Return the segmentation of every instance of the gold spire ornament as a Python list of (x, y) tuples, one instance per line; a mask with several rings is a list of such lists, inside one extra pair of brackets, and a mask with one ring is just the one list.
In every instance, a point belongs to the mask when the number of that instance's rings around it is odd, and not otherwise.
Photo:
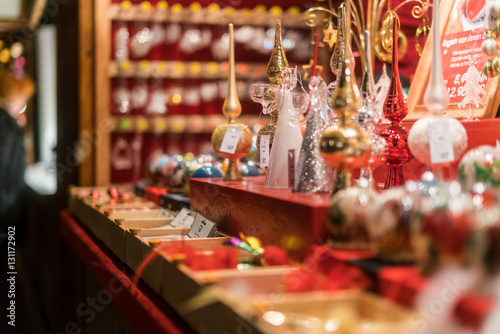
[[(282, 79), (282, 73), (284, 69), (288, 67), (288, 63), (282, 41), (281, 22), (278, 18), (275, 22), (275, 37), (273, 49), (267, 68), (267, 75), (270, 81), (277, 85), (281, 85)], [(273, 103), (271, 114), (272, 120), (264, 125), (258, 132), (256, 143), (258, 153), (260, 154), (260, 144), (262, 135), (269, 135), (269, 155), (274, 140), (274, 136), (278, 121), (279, 111), (277, 107), (277, 103)]]
[(277, 19), (275, 22), (275, 37), (273, 50), (268, 64), (267, 71), (267, 75), (270, 80), (276, 84), (281, 85), (282, 79), (282, 75), (283, 69), (288, 67), (288, 62), (286, 57), (284, 48), (282, 43), (281, 20)]
[[(340, 117), (338, 122), (326, 128), (320, 140), (320, 148), (321, 154), (324, 159), (329, 165), (345, 172), (345, 187), (351, 187), (351, 170), (364, 164), (370, 154), (370, 148), (369, 137), (366, 131), (354, 122), (353, 117), (357, 112), (360, 105), (359, 91), (356, 85), (355, 80), (352, 61), (350, 57), (346, 55), (348, 49), (344, 47), (340, 75), (337, 88), (333, 92), (331, 99), (331, 104), (332, 110)], [(345, 18), (346, 20), (346, 27), (350, 27), (350, 6), (347, 6)], [(346, 45), (349, 45), (350, 39), (350, 30), (345, 28), (345, 37)]]
[(219, 125), (214, 131), (211, 139), (213, 148), (218, 155), (229, 160), (228, 167), (223, 179), (225, 181), (238, 181), (243, 179), (238, 168), (238, 159), (242, 158), (250, 152), (252, 144), (252, 135), (250, 130), (247, 125), (237, 122), (236, 119), (241, 113), (242, 109), (241, 104), (238, 98), (236, 87), (235, 68), (234, 43), (234, 26), (231, 22), (228, 27), (229, 33), (229, 62), (228, 85), (226, 98), (223, 105), (223, 114), (228, 119), (227, 123)]

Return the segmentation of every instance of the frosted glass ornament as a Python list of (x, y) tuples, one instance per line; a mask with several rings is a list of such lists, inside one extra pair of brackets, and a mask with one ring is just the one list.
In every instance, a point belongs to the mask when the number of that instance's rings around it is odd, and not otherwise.
[[(283, 72), (283, 102), (282, 102), (276, 129), (267, 172), (263, 187), (270, 188), (286, 189), (295, 187), (295, 184), (291, 184), (290, 180), (295, 179), (295, 172), (302, 142), (302, 135), (298, 121), (296, 117), (296, 110), (293, 104), (291, 90), (296, 86), (297, 78), (297, 69), (285, 68)], [(294, 158), (292, 162), (293, 166), (293, 170), (291, 170), (289, 162), (291, 158), (290, 151), (293, 151)], [(293, 175), (288, 174), (293, 173)]]

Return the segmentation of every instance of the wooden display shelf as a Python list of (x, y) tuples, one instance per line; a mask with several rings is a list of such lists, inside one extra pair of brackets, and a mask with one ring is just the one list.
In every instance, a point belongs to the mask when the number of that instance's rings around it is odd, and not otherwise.
[(269, 189), (262, 186), (265, 177), (247, 177), (241, 182), (226, 182), (219, 178), (192, 179), (190, 184), (191, 204), (192, 209), (200, 212), (205, 216), (216, 223), (219, 231), (224, 234), (237, 237), (240, 231), (246, 235), (258, 237), (265, 244), (276, 244), (288, 249), (294, 257), (298, 259), (302, 258), (309, 247), (322, 241), (326, 235), (326, 223), (327, 209), (330, 203), (331, 194), (311, 194), (293, 193), (288, 189)]
[[(219, 80), (227, 80), (228, 70), (228, 62), (217, 62), (207, 61), (203, 62), (193, 61), (183, 61), (161, 60), (159, 61), (128, 61), (124, 62), (110, 61), (108, 72), (109, 76), (113, 78), (117, 77), (128, 78), (153, 78), (176, 79), (196, 79)], [(257, 80), (266, 78), (267, 63), (238, 63), (236, 66), (236, 78), (242, 80)]]
[[(203, 134), (211, 134), (217, 126), (228, 121), (223, 115), (168, 115), (164, 116), (156, 115), (149, 116), (139, 115), (132, 115), (122, 116), (116, 115), (111, 117), (113, 121), (109, 131), (117, 133), (180, 133)], [(250, 126), (257, 124), (263, 125), (271, 119), (257, 115), (243, 115), (237, 120)]]
[(188, 8), (184, 8), (176, 7), (180, 10), (173, 12), (172, 7), (162, 10), (154, 9), (146, 11), (141, 10), (140, 5), (132, 5), (127, 9), (122, 9), (120, 4), (112, 4), (109, 9), (109, 16), (112, 20), (119, 21), (152, 21), (185, 23), (190, 24), (219, 25), (225, 25), (232, 23), (236, 25), (268, 26), (272, 26), (277, 18), (282, 19), (282, 25), (285, 27), (306, 29), (304, 14), (300, 12), (290, 11), (284, 11), (280, 14), (269, 11), (261, 11), (247, 8), (239, 9), (230, 8), (212, 12), (208, 7), (204, 7), (194, 12)]
[[(70, 193), (70, 208), (74, 216), (96, 236), (107, 248), (132, 269), (160, 296), (180, 314), (198, 333), (233, 333), (243, 324), (254, 333), (262, 333), (259, 330), (233, 309), (221, 302), (222, 298), (211, 298), (209, 302), (200, 306), (190, 301), (198, 295), (202, 294), (207, 286), (223, 288), (230, 293), (248, 294), (255, 293), (271, 293), (276, 286), (293, 267), (291, 266), (195, 271), (181, 264), (164, 252), (162, 246), (180, 242), (196, 249), (208, 252), (227, 238), (193, 239), (176, 240), (167, 238), (174, 235), (185, 235), (187, 229), (156, 227), (165, 223), (165, 219), (151, 218), (139, 219), (135, 217), (118, 222), (114, 215), (118, 212), (125, 212), (124, 207), (135, 213), (140, 211), (143, 206), (148, 215), (154, 210), (154, 203), (139, 199), (135, 202), (97, 205), (86, 197), (91, 188), (71, 188)], [(161, 242), (154, 247), (150, 242), (150, 237), (160, 238)], [(141, 231), (132, 233), (131, 226), (144, 227)], [(99, 188), (100, 193), (105, 193), (105, 188)], [(117, 211), (110, 211), (115, 207)], [(207, 313), (213, 316), (206, 317)], [(146, 261), (147, 265), (141, 265)]]
[[(91, 188), (72, 188), (70, 192), (70, 205), (75, 216), (94, 233), (96, 237), (134, 271), (139, 272), (144, 281), (201, 333), (235, 332), (241, 326), (252, 329), (253, 333), (281, 333), (279, 328), (275, 329), (261, 322), (262, 310), (258, 308), (259, 303), (272, 309), (301, 313), (312, 311), (308, 305), (318, 305), (318, 295), (324, 305), (337, 302), (346, 292), (283, 293), (280, 289), (287, 274), (297, 267), (291, 266), (195, 271), (179, 263), (170, 250), (185, 244), (202, 252), (209, 252), (224, 242), (225, 238), (172, 240), (171, 235), (184, 235), (186, 229), (163, 228), (166, 220), (150, 218), (157, 208), (152, 202), (138, 199), (130, 203), (116, 204), (108, 203), (96, 206), (87, 196)], [(284, 236), (291, 235), (292, 231), (307, 243), (312, 235), (321, 232), (320, 222), (324, 228), (325, 210), (329, 202), (330, 195), (299, 194), (284, 190), (264, 189), (261, 184), (263, 177), (247, 178), (242, 182), (223, 182), (219, 179), (193, 179), (191, 186), (193, 207), (207, 200), (212, 209), (205, 212), (221, 215), (221, 205), (230, 208), (229, 217), (213, 218), (219, 228), (236, 235), (238, 227), (248, 235), (261, 237), (264, 242), (271, 242), (257, 233), (272, 233)], [(328, 258), (360, 268), (373, 279), (373, 288), (387, 299), (407, 307), (414, 307), (416, 298), (429, 281), (421, 276), (415, 266), (392, 265), (375, 260), (371, 252), (359, 252), (343, 250), (333, 250)], [(494, 306), (491, 297), (466, 293), (457, 303), (454, 315), (461, 324), (468, 328), (478, 329)], [(379, 297), (373, 300), (377, 307), (394, 307)], [(119, 215), (128, 215), (128, 220), (120, 221), (121, 225), (114, 223)], [(162, 240), (152, 247), (151, 237), (158, 237)], [(129, 230), (133, 226), (144, 228), (138, 232)], [(352, 295), (345, 300), (356, 303), (356, 297)], [(141, 270), (141, 263), (150, 260), (149, 264)], [(100, 194), (106, 194), (108, 188), (100, 188)], [(213, 315), (222, 322), (209, 319), (209, 315)], [(144, 219), (139, 218), (141, 210), (146, 214)], [(244, 218), (254, 219), (249, 223), (244, 222)], [(362, 293), (360, 298), (369, 298), (366, 294)], [(307, 261), (301, 268), (308, 269)], [(285, 224), (279, 219), (286, 219)], [(220, 224), (224, 218), (225, 224)]]

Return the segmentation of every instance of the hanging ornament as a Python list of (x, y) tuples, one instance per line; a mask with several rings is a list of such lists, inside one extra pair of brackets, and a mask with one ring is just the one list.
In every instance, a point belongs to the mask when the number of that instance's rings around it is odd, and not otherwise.
[(153, 45), (153, 34), (149, 27), (142, 27), (133, 37), (130, 44), (132, 53), (135, 58), (140, 58), (144, 57), (148, 54), (151, 49)]
[(323, 42), (329, 45), (330, 49), (333, 49), (337, 39), (337, 31), (334, 27), (333, 22), (332, 20), (329, 20), (328, 24), (326, 29), (323, 30), (324, 35)]
[(131, 145), (122, 137), (120, 136), (116, 141), (112, 148), (111, 155), (111, 160), (114, 170), (127, 170), (132, 168), (134, 163), (133, 158), (133, 154)]
[(426, 10), (424, 15), (422, 24), (417, 27), (415, 35), (415, 48), (417, 52), (417, 53), (420, 57), (422, 54), (423, 49), (420, 42), (421, 36), (423, 36), (425, 41), (430, 31), (430, 27), (428, 23), (429, 19), (428, 15), (428, 11)]
[(122, 114), (126, 114), (130, 112), (131, 108), (130, 102), (131, 94), (129, 89), (122, 83), (120, 83), (120, 86), (115, 89), (113, 93), (113, 98), (115, 103), (116, 112)]
[[(402, 59), (406, 53), (407, 49), (407, 39), (405, 34), (400, 29), (400, 21), (396, 12), (390, 9), (385, 14), (382, 20), (382, 26), (381, 28), (375, 37), (375, 45), (374, 49), (377, 57), (384, 62), (392, 63), (393, 59), (393, 48), (395, 44), (398, 48), (397, 52), (398, 60)], [(395, 29), (393, 20), (397, 22), (397, 26)]]
[(165, 31), (165, 43), (168, 45), (176, 43), (179, 39), (181, 37), (182, 31), (180, 24), (176, 23), (170, 23), (167, 27)]
[(310, 75), (311, 76), (317, 76), (315, 75), (321, 76), (321, 73), (323, 69), (323, 66), (319, 65), (318, 66), (317, 59), (318, 47), (323, 47), (324, 45), (323, 44), (318, 42), (318, 34), (315, 34), (314, 37), (313, 46), (314, 44), (313, 53), (313, 57), (310, 61), (308, 65), (304, 65), (302, 66), (305, 72), (304, 75), (304, 80), (309, 80)]
[(157, 88), (150, 94), (151, 96), (147, 105), (146, 109), (146, 113), (151, 114), (166, 114), (167, 110), (168, 110), (167, 105), (168, 97), (164, 89), (162, 88)]
[(311, 77), (310, 73), (312, 73), (315, 68), (316, 71), (318, 76), (321, 76), (321, 73), (323, 69), (323, 66), (315, 64), (312, 58), (309, 63), (306, 65), (302, 65), (302, 67), (304, 70), (304, 75), (303, 79), (306, 81), (309, 80), (310, 75)]
[(297, 81), (297, 70), (292, 68), (283, 68), (282, 89), (283, 100), (278, 120), (271, 153), (270, 157), (269, 166), (264, 183), (264, 187), (286, 189), (295, 186), (295, 172), (297, 159), (300, 151), (302, 140), (302, 136), (296, 116), (296, 110), (293, 104), (292, 97), (292, 90), (296, 87)]
[(143, 108), (147, 105), (149, 94), (147, 83), (146, 79), (137, 79), (135, 85), (132, 90), (131, 95), (131, 100), (130, 98), (132, 108), (136, 108), (138, 109)]
[(114, 37), (115, 59), (120, 62), (124, 61), (129, 60), (129, 51), (128, 47), (129, 39), (129, 31), (125, 24), (124, 25), (119, 27), (115, 33)]

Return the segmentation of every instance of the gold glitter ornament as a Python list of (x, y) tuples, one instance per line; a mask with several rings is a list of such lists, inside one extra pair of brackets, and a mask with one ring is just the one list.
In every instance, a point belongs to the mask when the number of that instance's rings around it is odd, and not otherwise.
[[(267, 67), (267, 75), (270, 80), (277, 85), (281, 85), (282, 79), (282, 73), (284, 68), (288, 67), (288, 63), (282, 43), (281, 28), (281, 22), (278, 18), (275, 22), (275, 36), (274, 45), (270, 60)], [(278, 119), (279, 111), (275, 106), (271, 113), (272, 119), (269, 123), (267, 123), (258, 131), (256, 143), (258, 152), (260, 155), (260, 143), (262, 135), (270, 135), (269, 150), (269, 154), (274, 140), (274, 135), (276, 128)]]
[(282, 81), (282, 73), (284, 68), (288, 67), (288, 62), (286, 58), (285, 51), (282, 42), (281, 26), (281, 22), (278, 18), (275, 22), (275, 36), (274, 45), (270, 60), (268, 64), (267, 71), (267, 75), (270, 80), (276, 84), (280, 85)]

